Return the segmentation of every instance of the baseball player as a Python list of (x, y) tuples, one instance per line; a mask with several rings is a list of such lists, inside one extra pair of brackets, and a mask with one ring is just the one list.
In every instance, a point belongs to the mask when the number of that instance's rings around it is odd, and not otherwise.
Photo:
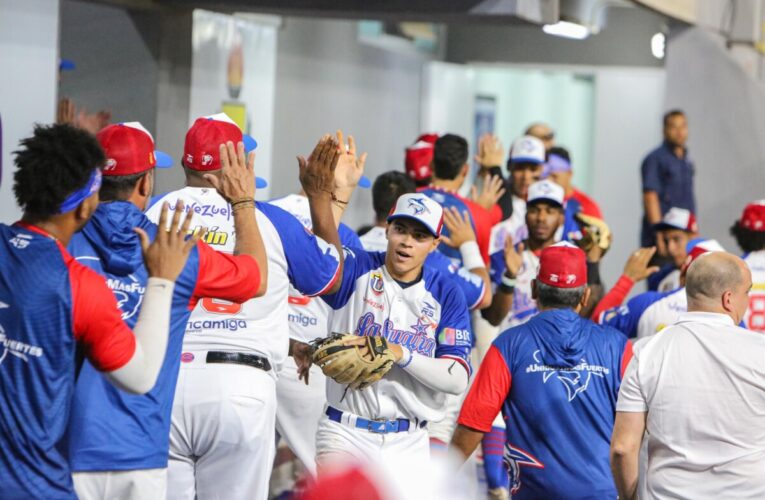
[[(287, 356), (289, 347), (288, 300), (290, 284), (307, 297), (322, 294), (335, 289), (341, 267), (337, 249), (308, 232), (296, 218), (274, 205), (257, 202), (256, 217), (266, 249), (268, 264), (268, 287), (264, 296), (241, 304), (211, 297), (197, 304), (186, 326), (180, 370), (172, 412), (168, 474), (168, 498), (197, 498), (266, 499), (275, 449), (276, 377)], [(234, 251), (237, 240), (231, 218), (234, 206), (216, 192), (221, 165), (217, 143), (243, 140), (242, 131), (224, 113), (197, 119), (186, 135), (183, 160), (187, 186), (180, 190), (166, 194), (159, 200), (169, 202), (172, 211), (177, 200), (184, 199), (208, 228), (207, 242), (224, 253)], [(311, 208), (334, 221), (330, 203)], [(156, 217), (156, 205), (146, 213), (151, 220)]]
[[(461, 293), (443, 274), (423, 266), (427, 255), (438, 247), (443, 211), (438, 203), (422, 194), (407, 194), (400, 197), (389, 217), (387, 253), (371, 253), (352, 248), (345, 248), (344, 269), (339, 290), (322, 298), (333, 308), (330, 318), (331, 331), (385, 339), (396, 364), (380, 381), (362, 389), (355, 389), (331, 379), (327, 380), (327, 407), (317, 435), (317, 461), (320, 475), (322, 468), (338, 458), (370, 459), (387, 452), (399, 450), (425, 461), (430, 454), (426, 422), (441, 420), (444, 416), (443, 407), (445, 394), (460, 394), (466, 388), (470, 371), (469, 359), (471, 336), (467, 305)], [(328, 196), (310, 184), (314, 178), (303, 168), (301, 182), (309, 198)], [(335, 238), (332, 226), (326, 224), (321, 229), (329, 232), (327, 239)]]
[[(666, 292), (657, 292), (649, 291), (638, 295), (629, 300), (625, 305), (613, 307), (602, 312), (595, 320), (600, 324), (607, 325), (617, 329), (630, 338), (641, 338), (654, 335), (665, 327), (675, 323), (679, 315), (687, 311), (687, 299), (685, 291), (685, 273), (690, 263), (704, 253), (714, 251), (725, 251), (716, 240), (704, 240), (695, 246), (690, 252), (680, 274), (680, 288)], [(604, 297), (604, 301), (613, 299)], [(622, 293), (617, 290), (613, 293)]]
[[(196, 236), (184, 242), (190, 218), (181, 226), (176, 216), (167, 232), (158, 235), (149, 247), (147, 234), (139, 229), (148, 277), (143, 304), (132, 332), (122, 320), (114, 296), (101, 276), (74, 260), (65, 249), (73, 234), (84, 226), (97, 207), (104, 154), (92, 135), (67, 125), (36, 126), (33, 136), (23, 140), (15, 158), (14, 194), (23, 211), (22, 220), (11, 226), (0, 225), (0, 497), (10, 500), (34, 498), (76, 499), (63, 440), (74, 392), (77, 347), (86, 355), (88, 362), (119, 388), (137, 394), (149, 391), (157, 379), (165, 354), (174, 284), (197, 240)], [(163, 224), (168, 214), (165, 208), (161, 213)]]
[[(309, 376), (302, 380), (294, 357), (288, 356), (280, 373), (276, 385), (277, 400), (276, 419), (276, 429), (280, 437), (284, 439), (289, 447), (311, 474), (315, 476), (315, 438), (318, 426), (326, 401), (325, 378), (319, 366), (311, 365)], [(289, 335), (294, 350), (296, 341), (305, 344), (327, 335), (329, 306), (318, 298), (304, 295), (290, 285), (289, 300)], [(311, 214), (307, 197), (303, 193), (289, 195), (268, 202), (294, 215), (307, 230), (312, 230)], [(355, 232), (344, 224), (340, 223), (338, 230), (342, 245), (360, 247), (359, 239)]]
[(658, 271), (648, 278), (648, 290), (663, 292), (674, 290), (680, 287), (679, 277), (680, 271), (687, 257), (687, 246), (692, 239), (696, 237), (698, 232), (698, 226), (694, 215), (689, 210), (673, 207), (666, 212), (660, 222), (653, 227), (658, 237), (663, 240), (664, 246), (671, 261), (663, 266)]
[[(495, 203), (504, 192), (501, 186), (501, 179), (496, 179), (492, 182), (485, 183), (484, 188), (485, 194), (489, 198), (485, 205), (459, 195), (458, 192), (469, 172), (468, 157), (468, 145), (466, 139), (453, 134), (447, 134), (438, 138), (434, 146), (432, 165), (434, 176), (430, 187), (422, 188), (417, 190), (435, 200), (444, 207), (455, 207), (460, 213), (468, 212), (484, 262), (488, 262), (488, 250), (491, 228), (502, 219), (501, 209)], [(457, 262), (461, 262), (461, 255), (458, 249), (452, 248), (443, 241), (438, 250)], [(448, 237), (449, 233), (447, 229), (443, 235)]]
[(538, 311), (536, 304), (531, 295), (531, 282), (535, 277), (539, 262), (538, 256), (541, 250), (555, 243), (557, 230), (563, 224), (563, 188), (547, 179), (533, 184), (529, 187), (525, 219), (528, 230), (528, 238), (519, 241), (514, 252), (505, 252), (505, 247), (513, 245), (516, 241), (511, 233), (505, 232), (502, 225), (494, 234), (491, 249), (491, 264), (490, 275), (497, 288), (492, 305), (484, 315), (491, 324), (499, 326), (501, 330), (520, 324), (526, 321)]
[[(462, 265), (455, 263), (439, 252), (429, 253), (424, 264), (445, 273), (457, 275), (455, 282), (462, 291), (471, 310), (484, 308), (491, 304), (492, 297), (488, 273), (481, 257), (467, 213), (460, 214), (454, 207), (444, 212), (444, 223), (454, 234), (449, 238), (442, 236), (441, 238), (460, 251)], [(387, 217), (401, 195), (415, 192), (415, 185), (406, 175), (397, 171), (390, 171), (377, 177), (372, 187), (372, 201), (376, 219), (376, 225), (359, 238), (361, 247), (370, 252), (383, 252), (387, 250)]]
[(513, 499), (536, 498), (615, 498), (616, 492), (609, 466), (609, 444), (614, 421), (615, 403), (623, 374), (632, 356), (631, 344), (621, 333), (611, 328), (599, 326), (578, 315), (588, 300), (586, 257), (583, 251), (565, 241), (541, 250), (539, 272), (532, 285), (541, 312), (527, 322), (503, 332), (495, 341), (484, 359), (462, 407), (452, 445), (466, 458), (470, 456), (501, 410), (506, 421), (505, 456)]
[(742, 257), (751, 271), (753, 284), (750, 293), (750, 303), (744, 318), (745, 327), (754, 331), (765, 332), (765, 200), (760, 200), (748, 204), (744, 209), (740, 219), (731, 227), (731, 233), (736, 239), (738, 245), (744, 253)]
[[(89, 362), (84, 363), (78, 377), (70, 421), (68, 443), (77, 494), (82, 499), (121, 498), (142, 498), (166, 495), (168, 443), (172, 402), (179, 369), (182, 342), (191, 311), (198, 301), (212, 296), (235, 302), (242, 302), (265, 292), (266, 286), (266, 257), (262, 239), (256, 223), (254, 207), (255, 184), (252, 161), (247, 165), (242, 151), (237, 154), (231, 144), (221, 147), (225, 181), (221, 184), (225, 198), (239, 201), (231, 215), (238, 234), (236, 256), (219, 253), (202, 241), (197, 244), (179, 277), (174, 291), (169, 344), (157, 385), (145, 396), (129, 395), (111, 386)], [(72, 239), (68, 249), (78, 261), (106, 277), (122, 311), (122, 319), (132, 328), (140, 311), (148, 272), (140, 255), (140, 241), (132, 228), (140, 227), (153, 237), (158, 229), (143, 213), (152, 193), (155, 166), (169, 166), (173, 160), (155, 150), (152, 136), (140, 123), (132, 122), (107, 126), (98, 133), (97, 138), (107, 157), (100, 194), (101, 203), (87, 226)]]

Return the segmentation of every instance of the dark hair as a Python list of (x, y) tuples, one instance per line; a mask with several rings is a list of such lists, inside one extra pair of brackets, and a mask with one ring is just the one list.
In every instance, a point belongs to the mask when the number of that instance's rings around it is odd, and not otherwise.
[(99, 192), (99, 197), (101, 201), (123, 201), (127, 199), (134, 190), (138, 182), (152, 171), (147, 169), (146, 171), (136, 174), (120, 176), (104, 176), (102, 180), (102, 185)]
[(580, 303), (585, 292), (586, 286), (574, 288), (559, 288), (547, 285), (537, 280), (536, 282), (537, 298), (537, 302), (540, 306), (557, 309), (569, 308), (573, 309)]
[(672, 109), (664, 114), (663, 117), (663, 126), (665, 127), (667, 126), (670, 119), (676, 116), (685, 116), (685, 114), (682, 110), (678, 109)]
[(375, 180), (372, 189), (372, 202), (376, 217), (378, 221), (384, 221), (387, 217), (394, 205), (396, 201), (401, 195), (415, 192), (415, 185), (412, 179), (404, 173), (397, 171), (389, 171), (378, 176)]
[(743, 251), (748, 253), (765, 249), (765, 232), (754, 231), (743, 227), (737, 221), (730, 229), (730, 233), (736, 240), (738, 245)]
[(440, 179), (451, 180), (455, 179), (459, 174), (462, 168), (466, 164), (468, 157), (468, 143), (464, 138), (453, 134), (445, 134), (438, 139), (435, 143), (432, 164), (435, 177)]
[(61, 205), (69, 195), (86, 185), (96, 168), (101, 168), (105, 162), (104, 153), (95, 137), (87, 132), (69, 125), (54, 124), (45, 126), (36, 125), (32, 136), (20, 141), (21, 149), (14, 151), (14, 159), (17, 169), (14, 175), (13, 191), (17, 202), (27, 216), (43, 220), (57, 214)]
[(571, 164), (571, 159), (570, 154), (567, 149), (557, 146), (551, 148), (547, 153), (547, 157), (548, 161), (551, 155), (555, 155), (560, 157), (564, 159)]

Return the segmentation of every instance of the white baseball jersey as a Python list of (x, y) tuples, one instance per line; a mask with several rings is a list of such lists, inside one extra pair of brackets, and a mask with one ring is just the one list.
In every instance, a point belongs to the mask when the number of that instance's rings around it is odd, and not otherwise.
[(744, 322), (746, 328), (754, 331), (765, 332), (765, 249), (760, 251), (752, 252), (744, 256), (744, 260), (747, 264), (752, 274), (752, 288), (749, 295), (750, 299), (749, 306), (745, 315)]
[[(330, 307), (320, 299), (301, 294), (294, 286), (290, 285), (289, 290), (289, 314), (288, 314), (290, 337), (296, 340), (307, 343), (317, 338), (327, 336), (327, 320)], [(272, 200), (268, 202), (283, 209), (292, 215), (308, 230), (312, 230), (312, 223), (308, 199), (304, 196), (291, 194), (284, 197)], [(359, 239), (355, 232), (341, 223), (338, 229), (342, 245), (359, 246)]]
[(660, 281), (656, 291), (663, 292), (668, 292), (674, 290), (680, 287), (680, 269), (674, 269), (669, 273)]
[[(486, 288), (485, 284), (481, 277), (472, 273), (459, 262), (454, 261), (440, 252), (431, 252), (425, 262), (425, 266), (435, 269), (448, 275), (453, 275), (457, 278), (454, 282), (464, 294), (469, 309), (474, 309), (482, 302)], [(387, 236), (383, 227), (374, 227), (360, 238), (361, 245), (367, 252), (385, 252), (387, 248)]]
[(687, 298), (684, 287), (668, 292), (659, 292), (651, 291), (640, 294), (632, 298), (624, 305), (612, 308), (603, 312), (598, 319), (599, 323), (613, 327), (621, 331), (630, 338), (636, 337), (641, 338), (653, 335), (665, 328), (677, 322), (679, 316), (687, 311)]
[[(342, 286), (337, 293), (321, 297), (334, 309), (330, 314), (331, 331), (354, 333), (358, 335), (382, 335), (389, 341), (406, 347), (415, 355), (454, 359), (470, 373), (469, 359), (472, 341), (469, 313), (464, 297), (446, 275), (431, 268), (425, 267), (420, 280), (412, 284), (401, 284), (391, 277), (384, 265), (385, 254), (368, 252), (358, 249), (346, 248)], [(438, 421), (444, 418), (445, 394), (427, 387), (395, 364), (390, 372), (379, 382), (362, 390), (353, 390), (327, 379), (327, 400), (332, 407), (366, 418), (376, 419), (413, 418), (430, 421)]]
[[(183, 350), (222, 350), (252, 352), (270, 359), (277, 372), (287, 355), (289, 330), (288, 321), (288, 297), (290, 283), (308, 296), (320, 294), (332, 286), (338, 276), (339, 260), (336, 249), (308, 231), (294, 217), (278, 207), (257, 202), (256, 217), (268, 258), (268, 287), (265, 295), (240, 304), (209, 298), (199, 302), (188, 321)], [(203, 239), (215, 249), (231, 254), (235, 246), (234, 221), (230, 206), (214, 189), (187, 187), (161, 196), (147, 212), (147, 216), (154, 221), (158, 220), (163, 202), (169, 202), (171, 211), (175, 210), (178, 200), (184, 201), (186, 212), (193, 211), (195, 230), (204, 226), (209, 230)]]

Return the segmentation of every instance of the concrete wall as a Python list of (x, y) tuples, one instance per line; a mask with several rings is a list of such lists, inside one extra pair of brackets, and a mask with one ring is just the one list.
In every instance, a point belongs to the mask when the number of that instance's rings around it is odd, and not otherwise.
[(20, 213), (12, 193), (13, 162), (12, 151), (17, 149), (19, 140), (30, 135), (35, 123), (50, 123), (55, 119), (56, 99), (56, 86), (58, 63), (58, 0), (28, 0), (21, 2), (14, 0), (0, 0), (0, 66), (3, 70), (3, 75), (0, 79), (0, 114), (2, 121), (2, 174), (0, 189), (0, 222), (9, 223), (19, 219)]

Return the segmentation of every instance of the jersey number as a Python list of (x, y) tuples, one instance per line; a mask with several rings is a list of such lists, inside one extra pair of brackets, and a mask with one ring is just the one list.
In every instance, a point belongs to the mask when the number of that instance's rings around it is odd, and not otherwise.
[(214, 298), (204, 298), (201, 302), (202, 308), (207, 312), (219, 314), (228, 314), (232, 315), (240, 312), (242, 308), (241, 304)]
[(759, 294), (755, 295), (751, 295), (750, 298), (747, 324), (747, 328), (754, 331), (765, 331), (765, 295)]

